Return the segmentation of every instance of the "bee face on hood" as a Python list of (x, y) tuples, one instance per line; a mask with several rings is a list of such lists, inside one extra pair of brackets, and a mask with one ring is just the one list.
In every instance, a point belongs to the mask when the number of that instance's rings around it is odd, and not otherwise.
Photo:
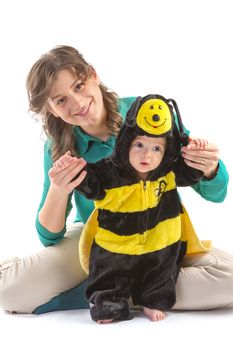
[[(155, 94), (151, 94), (144, 97), (138, 97), (133, 103), (127, 113), (125, 121), (118, 135), (112, 157), (113, 161), (120, 166), (126, 168), (129, 164), (129, 149), (132, 142), (137, 135), (145, 135), (149, 137), (166, 137), (167, 142), (166, 151), (163, 160), (167, 163), (176, 159), (180, 152), (181, 144), (180, 135), (183, 131), (183, 127), (178, 108), (175, 101), (166, 99), (163, 96)], [(175, 109), (178, 119), (179, 129), (176, 125), (173, 109)]]
[(136, 116), (136, 123), (138, 127), (146, 132), (152, 136), (161, 136), (169, 132), (172, 128), (172, 115), (167, 103), (163, 99), (159, 98), (151, 98), (143, 102), (141, 106), (140, 106)]

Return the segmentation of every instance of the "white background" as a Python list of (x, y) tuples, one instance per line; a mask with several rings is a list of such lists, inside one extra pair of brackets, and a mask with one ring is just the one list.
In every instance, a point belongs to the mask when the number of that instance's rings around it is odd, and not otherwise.
[[(147, 0), (130, 2), (124, 1), (88, 1), (70, 0), (8, 1), (1, 8), (0, 33), (1, 37), (0, 72), (1, 126), (0, 149), (1, 153), (0, 192), (1, 205), (0, 248), (0, 256), (27, 254), (41, 247), (34, 226), (36, 213), (42, 191), (43, 177), (43, 142), (41, 138), (41, 126), (29, 115), (25, 85), (26, 76), (33, 63), (44, 53), (56, 45), (63, 44), (75, 46), (96, 69), (102, 81), (121, 96), (143, 95), (149, 93), (160, 93), (167, 97), (175, 98), (178, 103), (185, 125), (194, 136), (202, 136), (218, 144), (230, 175), (232, 171), (232, 151), (229, 145), (232, 138), (231, 122), (233, 114), (232, 109), (233, 54), (232, 47), (233, 24), (232, 17), (233, 0), (197, 0), (193, 1), (177, 0)], [(232, 185), (230, 184), (227, 198), (223, 204), (215, 204), (206, 202), (189, 189), (182, 190), (182, 195), (200, 236), (204, 238), (212, 238), (215, 246), (227, 248), (232, 251), (233, 235), (231, 221)]]
[[(143, 95), (149, 93), (160, 93), (177, 101), (186, 127), (191, 130), (192, 135), (205, 137), (219, 145), (222, 157), (231, 176), (233, 170), (232, 153), (232, 107), (233, 55), (232, 47), (233, 27), (232, 14), (233, 0), (136, 0), (132, 1), (90, 0), (36, 0), (8, 0), (1, 3), (0, 14), (0, 148), (1, 156), (0, 189), (0, 258), (16, 255), (21, 256), (32, 253), (41, 247), (34, 225), (36, 213), (42, 191), (43, 177), (43, 142), (40, 135), (40, 124), (35, 122), (28, 113), (27, 97), (25, 87), (26, 76), (32, 64), (44, 53), (56, 45), (63, 44), (76, 46), (96, 69), (102, 81), (121, 96)], [(1, 314), (1, 343), (7, 344), (5, 348), (38, 349), (45, 347), (59, 348), (80, 346), (80, 342), (96, 348), (118, 348), (128, 342), (130, 347), (161, 346), (183, 349), (210, 348), (215, 349), (221, 347), (223, 339), (229, 345), (231, 341), (232, 313), (225, 311), (206, 313), (174, 313), (161, 323), (154, 324), (146, 320), (142, 329), (142, 319), (108, 326), (97, 326), (90, 320), (88, 312), (76, 310), (72, 312), (55, 313), (39, 316)], [(233, 252), (232, 207), (233, 189), (230, 181), (228, 195), (223, 204), (214, 204), (203, 200), (191, 189), (182, 189), (182, 196), (201, 238), (212, 238), (214, 245)]]

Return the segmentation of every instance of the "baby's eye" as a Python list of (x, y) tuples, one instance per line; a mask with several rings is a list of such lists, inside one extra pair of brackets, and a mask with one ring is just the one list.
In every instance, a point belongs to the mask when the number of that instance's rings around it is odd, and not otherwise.
[(153, 151), (157, 152), (161, 151), (161, 147), (159, 146), (154, 146), (153, 149)]
[(133, 145), (136, 146), (138, 148), (142, 148), (143, 146), (144, 145), (140, 142), (137, 142)]

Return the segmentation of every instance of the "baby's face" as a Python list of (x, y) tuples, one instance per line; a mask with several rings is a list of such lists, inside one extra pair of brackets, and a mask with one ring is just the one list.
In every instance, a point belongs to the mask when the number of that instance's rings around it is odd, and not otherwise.
[(149, 172), (157, 168), (161, 162), (163, 158), (165, 152), (166, 146), (166, 139), (163, 137), (155, 137), (141, 136), (137, 136), (132, 143), (129, 150), (129, 161), (130, 163), (136, 171), (140, 179), (145, 180)]

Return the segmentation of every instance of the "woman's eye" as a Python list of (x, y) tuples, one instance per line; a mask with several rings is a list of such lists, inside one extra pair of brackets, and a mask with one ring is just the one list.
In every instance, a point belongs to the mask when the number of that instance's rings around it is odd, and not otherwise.
[(62, 98), (57, 101), (57, 105), (59, 106), (63, 105), (65, 100), (63, 99), (65, 98)]
[(83, 88), (84, 84), (83, 82), (79, 82), (75, 87), (75, 89), (79, 91)]

